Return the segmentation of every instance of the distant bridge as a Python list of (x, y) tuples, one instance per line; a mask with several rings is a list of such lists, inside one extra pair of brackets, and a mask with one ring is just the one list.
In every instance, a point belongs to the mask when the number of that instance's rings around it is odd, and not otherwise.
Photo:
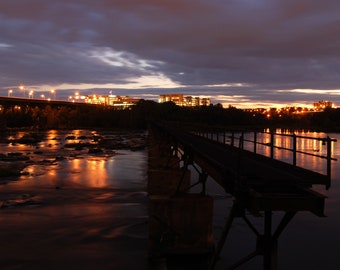
[(46, 107), (48, 105), (52, 107), (62, 107), (60, 106), (75, 107), (96, 106), (100, 106), (98, 105), (85, 103), (83, 102), (72, 102), (56, 100), (36, 99), (30, 98), (8, 97), (1, 97), (0, 95), (0, 105), (5, 109), (10, 108), (14, 106), (36, 106), (42, 108), (42, 107)]
[[(236, 263), (232, 265), (227, 269), (235, 269), (246, 262), (258, 255), (262, 255), (264, 259), (263, 270), (277, 270), (277, 244), (279, 236), (298, 211), (309, 211), (320, 217), (324, 216), (325, 196), (310, 189), (314, 185), (324, 185), (326, 189), (330, 187), (330, 164), (333, 159), (330, 152), (331, 146), (336, 140), (329, 138), (322, 139), (327, 145), (328, 154), (324, 157), (329, 162), (326, 175), (296, 166), (296, 141), (292, 149), (295, 160), (292, 165), (275, 159), (272, 155), (268, 157), (252, 152), (243, 149), (243, 138), (240, 138), (239, 147), (214, 140), (214, 136), (198, 136), (180, 129), (158, 124), (152, 124), (150, 131), (154, 139), (152, 143), (159, 145), (161, 155), (168, 153), (170, 159), (175, 156), (179, 157), (183, 169), (193, 166), (199, 174), (198, 184), (202, 184), (202, 194), (205, 194), (205, 185), (208, 176), (214, 179), (227, 193), (232, 195), (234, 201), (224, 228), (223, 232), (217, 245), (209, 267), (210, 270), (214, 269), (235, 217), (241, 217), (257, 237), (256, 248), (254, 252), (241, 259)], [(247, 217), (246, 211), (258, 217), (264, 216), (263, 233), (259, 232)], [(286, 213), (277, 227), (273, 231), (272, 215), (275, 210)], [(185, 181), (183, 172), (175, 193), (169, 196), (174, 198), (182, 192), (181, 186)], [(273, 152), (274, 146), (273, 141), (268, 145)], [(158, 182), (162, 182), (162, 176)]]

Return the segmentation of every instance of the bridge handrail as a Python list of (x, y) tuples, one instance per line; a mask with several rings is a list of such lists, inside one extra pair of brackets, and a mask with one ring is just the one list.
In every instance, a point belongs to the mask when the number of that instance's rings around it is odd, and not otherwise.
[[(327, 170), (326, 174), (330, 181), (331, 178), (331, 162), (338, 160), (332, 156), (332, 143), (337, 142), (337, 140), (328, 136), (326, 137), (314, 137), (298, 135), (294, 133), (292, 134), (286, 134), (274, 132), (262, 131), (229, 130), (199, 131), (195, 130), (193, 133), (200, 136), (219, 142), (221, 134), (223, 135), (223, 140), (221, 143), (229, 145), (226, 138), (230, 138), (229, 146), (235, 146), (235, 141), (238, 140), (239, 142), (239, 148), (243, 148), (244, 142), (248, 142), (253, 144), (253, 148), (252, 152), (257, 153), (257, 146), (260, 145), (270, 147), (270, 158), (274, 159), (274, 149), (280, 149), (292, 152), (293, 154), (293, 158), (292, 165), (297, 167), (297, 154), (312, 156), (323, 159), (327, 159)], [(327, 146), (327, 151), (326, 155), (315, 154), (297, 149), (297, 139), (303, 139), (320, 141)], [(275, 136), (287, 137), (291, 137), (293, 141), (292, 144), (292, 148), (281, 146), (275, 145)], [(270, 141), (266, 143), (257, 140), (257, 134), (270, 134)], [(253, 133), (253, 139), (245, 139), (244, 133)], [(240, 135), (239, 138), (236, 137), (236, 133)], [(225, 135), (228, 133), (232, 134), (229, 136)]]

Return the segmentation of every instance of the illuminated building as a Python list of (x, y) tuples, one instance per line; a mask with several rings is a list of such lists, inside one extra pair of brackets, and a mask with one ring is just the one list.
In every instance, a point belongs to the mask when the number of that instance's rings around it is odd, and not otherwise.
[(182, 94), (165, 94), (159, 96), (159, 103), (170, 102), (170, 101), (175, 103), (176, 105), (181, 106), (191, 107), (200, 106), (208, 106), (211, 104), (210, 99), (211, 98), (205, 98), (189, 96), (185, 96)]
[(184, 106), (184, 95), (182, 94), (167, 94), (163, 95), (160, 95), (159, 98), (159, 103), (170, 102), (170, 101), (175, 103), (176, 105), (180, 106)]
[(100, 96), (93, 94), (95, 95), (91, 95), (85, 96), (84, 101), (85, 103), (103, 105), (109, 106), (113, 106), (118, 108), (122, 108), (122, 109), (130, 107), (136, 104), (140, 99), (134, 98), (129, 97), (131, 96), (120, 96), (106, 95)]
[(332, 102), (321, 100), (323, 101), (320, 101), (313, 103), (314, 110), (317, 111), (322, 111), (326, 108), (331, 108), (333, 107), (333, 103)]

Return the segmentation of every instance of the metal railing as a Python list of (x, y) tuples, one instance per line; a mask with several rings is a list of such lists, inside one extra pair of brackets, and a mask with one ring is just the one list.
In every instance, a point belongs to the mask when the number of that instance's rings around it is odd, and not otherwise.
[[(332, 161), (337, 161), (337, 159), (332, 157), (332, 143), (337, 142), (337, 140), (328, 136), (326, 137), (315, 137), (296, 135), (295, 133), (291, 134), (287, 134), (274, 132), (260, 131), (244, 131), (240, 130), (222, 131), (199, 131), (193, 132), (197, 135), (225, 144), (235, 147), (237, 147), (235, 144), (238, 142), (238, 148), (244, 149), (244, 143), (246, 142), (251, 144), (250, 150), (258, 155), (258, 146), (261, 145), (270, 149), (269, 152), (270, 152), (269, 157), (273, 159), (275, 158), (274, 153), (275, 149), (285, 150), (291, 152), (292, 152), (292, 159), (291, 164), (297, 167), (297, 158), (298, 154), (306, 155), (316, 157), (322, 159), (326, 159), (327, 163), (327, 170), (326, 174), (329, 179), (331, 178), (331, 167)], [(298, 149), (298, 139), (305, 140), (312, 140), (322, 142), (322, 145), (326, 145), (326, 155), (307, 152), (307, 151), (302, 149)], [(290, 147), (275, 144), (275, 141), (278, 136), (283, 137), (287, 137), (291, 138)], [(269, 141), (263, 141), (259, 140), (259, 134), (265, 135), (269, 135)], [(248, 138), (244, 137), (247, 133)]]

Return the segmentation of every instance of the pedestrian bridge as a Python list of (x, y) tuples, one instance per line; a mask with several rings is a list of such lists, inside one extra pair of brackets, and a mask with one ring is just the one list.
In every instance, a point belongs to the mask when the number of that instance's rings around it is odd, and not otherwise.
[[(331, 155), (331, 145), (337, 141), (330, 138), (317, 138), (327, 145), (327, 154), (323, 156), (317, 156), (321, 159), (325, 159), (327, 163), (327, 172), (323, 174), (296, 166), (296, 159), (297, 153), (304, 154), (296, 148), (296, 136), (292, 134), (292, 150), (293, 160), (292, 165), (275, 159), (273, 153), (275, 146), (273, 141), (266, 143), (271, 153), (269, 157), (256, 153), (256, 134), (254, 138), (254, 151), (243, 150), (244, 138), (243, 132), (238, 139), (239, 144), (236, 148), (234, 132), (230, 138), (230, 144), (226, 144), (226, 134), (219, 131), (215, 134), (203, 132), (186, 132), (181, 129), (157, 124), (153, 124), (150, 129), (151, 145), (158, 145), (158, 162), (163, 156), (163, 164), (177, 158), (180, 165), (180, 169), (183, 173), (179, 174), (175, 189), (169, 192), (170, 197), (180, 196), (184, 192), (190, 192), (191, 187), (198, 185), (202, 187), (201, 195), (205, 196), (205, 186), (209, 175), (215, 181), (229, 194), (233, 197), (234, 201), (220, 239), (214, 248), (213, 255), (208, 268), (214, 269), (233, 222), (235, 218), (242, 218), (249, 227), (257, 236), (256, 248), (254, 252), (242, 258), (227, 269), (234, 269), (258, 255), (263, 256), (263, 270), (277, 270), (277, 243), (280, 235), (293, 217), (300, 211), (309, 211), (320, 217), (324, 217), (325, 197), (311, 188), (315, 185), (322, 185), (328, 189), (331, 184), (331, 162), (335, 160)], [(199, 178), (197, 182), (188, 184), (186, 180), (186, 172), (190, 165), (198, 172)], [(249, 213), (259, 218), (263, 217), (263, 231), (258, 231), (245, 214)], [(276, 210), (284, 213), (281, 222), (273, 229), (272, 215)], [(176, 166), (168, 166), (171, 170), (175, 170)], [(270, 138), (274, 137), (271, 133)]]

